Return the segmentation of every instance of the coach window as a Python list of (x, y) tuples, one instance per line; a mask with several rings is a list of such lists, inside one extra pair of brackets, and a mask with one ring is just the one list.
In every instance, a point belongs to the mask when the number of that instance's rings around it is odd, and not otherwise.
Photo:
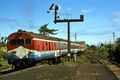
[(32, 43), (31, 39), (25, 39), (25, 44), (27, 45), (31, 45)]
[(59, 49), (60, 44), (57, 42), (56, 45), (56, 49)]

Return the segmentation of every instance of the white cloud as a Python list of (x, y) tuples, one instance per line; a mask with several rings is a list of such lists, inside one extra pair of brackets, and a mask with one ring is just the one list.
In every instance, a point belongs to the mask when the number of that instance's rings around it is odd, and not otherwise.
[(112, 20), (114, 25), (119, 26), (120, 26), (120, 12), (115, 12), (114, 11)]
[(0, 24), (7, 24), (10, 28), (14, 29), (13, 28), (17, 29), (21, 28), (19, 29), (28, 29), (26, 28), (32, 29), (36, 29), (38, 27), (35, 27), (32, 23), (32, 22), (24, 24), (21, 24), (21, 22), (17, 20), (13, 19), (6, 18), (2, 17), (0, 17)]
[(85, 9), (81, 10), (82, 13), (86, 14), (91, 12), (95, 9)]

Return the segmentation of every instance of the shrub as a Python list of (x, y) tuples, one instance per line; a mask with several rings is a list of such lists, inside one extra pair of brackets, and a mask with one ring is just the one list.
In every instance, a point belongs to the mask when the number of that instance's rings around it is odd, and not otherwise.
[(6, 58), (6, 53), (2, 50), (0, 48), (0, 60), (5, 60)]

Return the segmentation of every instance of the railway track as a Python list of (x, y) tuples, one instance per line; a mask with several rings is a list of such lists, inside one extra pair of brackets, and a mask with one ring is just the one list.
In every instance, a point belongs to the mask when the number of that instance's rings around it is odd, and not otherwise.
[[(31, 69), (35, 67), (40, 67), (47, 64), (48, 65), (52, 65), (50, 64), (49, 63), (47, 59), (44, 63), (44, 61), (42, 62), (38, 62), (40, 61), (36, 62), (36, 64), (35, 65), (31, 65), (26, 67), (23, 67), (15, 69), (11, 67), (12, 68), (3, 68), (0, 72), (0, 76), (8, 75), (12, 73), (19, 72), (23, 71), (22, 72), (25, 70)], [(56, 62), (57, 63), (52, 63), (55, 64), (60, 64)]]
[(4, 69), (0, 72), (0, 76), (6, 74), (16, 71), (16, 70), (12, 68), (7, 68), (9, 69)]
[(0, 71), (0, 76), (8, 75), (12, 73), (19, 72), (29, 69), (40, 66), (43, 66), (39, 63), (35, 64), (37, 65), (34, 65), (22, 68), (16, 69), (15, 69), (11, 67), (12, 68), (5, 68)]
[(4, 75), (15, 72), (26, 69), (28, 68), (15, 69), (13, 68), (5, 68), (7, 69), (2, 69), (4, 70), (0, 71), (0, 76)]
[(102, 57), (90, 54), (92, 55), (90, 56), (92, 56), (102, 64), (104, 65), (109, 69), (116, 75), (119, 80), (120, 78), (120, 64), (117, 63), (111, 60), (106, 59)]

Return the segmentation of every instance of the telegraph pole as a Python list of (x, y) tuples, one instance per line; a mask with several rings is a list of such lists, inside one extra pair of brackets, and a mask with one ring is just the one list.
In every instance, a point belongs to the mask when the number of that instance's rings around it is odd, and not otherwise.
[(115, 44), (115, 36), (116, 38), (115, 32), (113, 32), (113, 44)]
[(108, 44), (111, 44), (111, 37), (110, 39), (110, 43)]
[[(70, 54), (71, 50), (70, 52), (70, 22), (68, 22), (68, 46), (67, 44), (68, 48), (68, 54)], [(68, 56), (69, 56), (70, 55), (68, 55)]]
[(77, 39), (77, 33), (75, 33), (75, 43)]
[(69, 56), (71, 52), (70, 49), (70, 23), (73, 22), (83, 22), (84, 20), (84, 16), (82, 15), (80, 15), (80, 19), (56, 19), (60, 17), (56, 15), (59, 14), (57, 12), (59, 8), (57, 4), (56, 6), (54, 3), (50, 6), (48, 13), (49, 13), (50, 10), (53, 10), (54, 12), (54, 21), (55, 25), (57, 23), (67, 23), (68, 27), (67, 25), (68, 29), (68, 46), (67, 44), (68, 50), (68, 56)]

